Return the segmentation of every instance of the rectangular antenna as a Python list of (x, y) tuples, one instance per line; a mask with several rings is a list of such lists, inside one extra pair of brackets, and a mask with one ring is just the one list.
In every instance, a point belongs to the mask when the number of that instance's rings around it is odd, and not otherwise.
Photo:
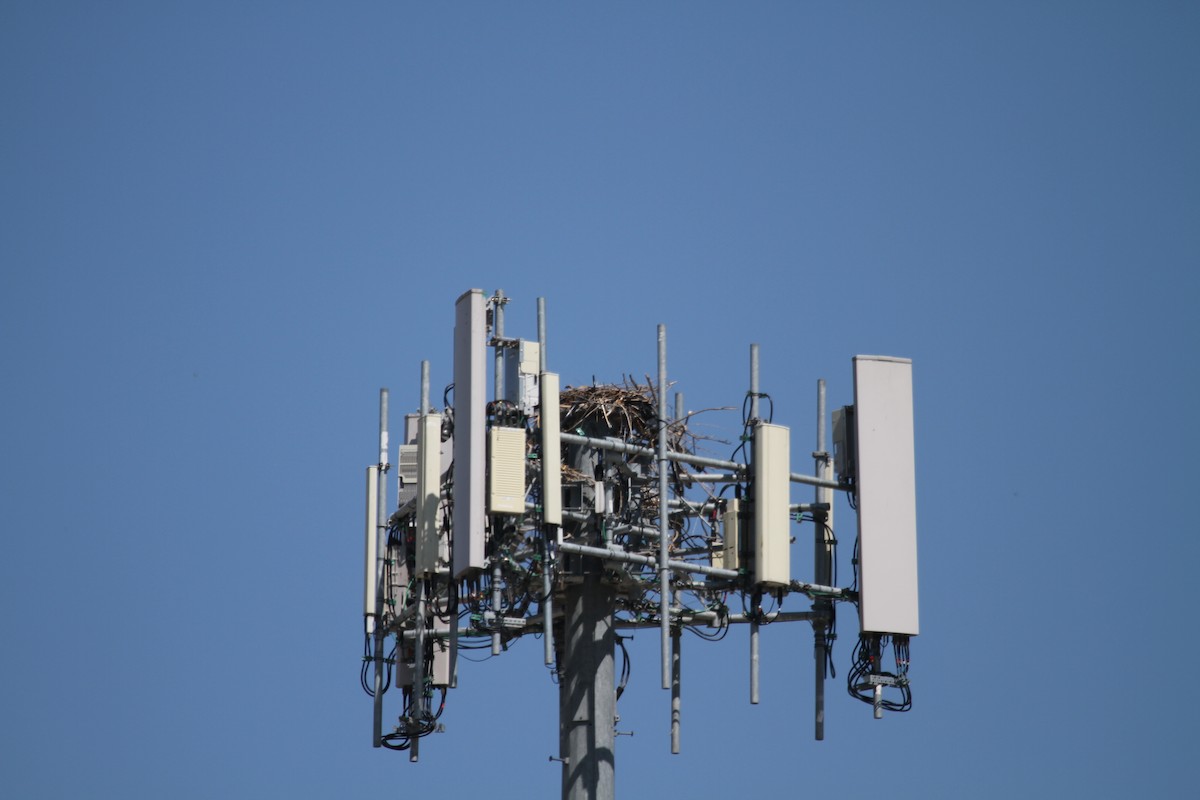
[(439, 551), (438, 511), (441, 499), (441, 438), (442, 416), (438, 414), (428, 414), (420, 420), (417, 448), (417, 456), (415, 556), (415, 571), (417, 575), (423, 575), (436, 571)]
[(484, 549), (485, 492), (486, 373), (485, 369), (486, 333), (483, 291), (474, 288), (461, 296), (456, 303), (456, 317), (454, 351), (454, 491), (452, 572), (456, 579), (471, 571), (484, 568), (486, 563)]
[(735, 498), (726, 501), (726, 506), (722, 516), (723, 551), (719, 557), (717, 565), (724, 569), (739, 570), (740, 525), (739, 516), (741, 512), (739, 500)]
[(861, 627), (863, 632), (915, 635), (919, 634), (916, 534), (914, 440), (911, 360), (880, 356), (857, 356), (853, 358), (855, 394), (854, 417), (856, 448), (856, 487), (860, 547)]
[(543, 372), (541, 376), (540, 395), (540, 413), (542, 468), (542, 490), (543, 520), (546, 525), (562, 526), (561, 449), (559, 375), (555, 373)]
[(754, 427), (753, 442), (753, 468), (754, 583), (787, 586), (790, 581), (790, 429), (781, 425), (760, 424)]

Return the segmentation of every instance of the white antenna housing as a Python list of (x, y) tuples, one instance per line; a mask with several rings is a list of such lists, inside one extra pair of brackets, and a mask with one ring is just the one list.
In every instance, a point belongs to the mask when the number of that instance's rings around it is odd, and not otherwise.
[(790, 429), (783, 426), (767, 424), (755, 425), (753, 436), (753, 464), (754, 496), (753, 518), (754, 540), (754, 583), (786, 587), (791, 580), (790, 571)]
[(861, 586), (860, 605), (862, 632), (914, 635), (919, 634), (918, 613), (912, 363), (910, 359), (860, 355), (853, 358), (855, 392), (856, 488), (858, 511)]
[(561, 449), (559, 375), (555, 373), (542, 372), (540, 384), (540, 413), (542, 468), (542, 490), (543, 520), (546, 525), (562, 526)]
[(486, 342), (485, 305), (482, 290), (472, 289), (461, 296), (456, 303), (456, 317), (454, 351), (454, 493), (452, 573), (457, 579), (470, 571), (483, 569), (486, 565), (484, 529), (485, 517)]

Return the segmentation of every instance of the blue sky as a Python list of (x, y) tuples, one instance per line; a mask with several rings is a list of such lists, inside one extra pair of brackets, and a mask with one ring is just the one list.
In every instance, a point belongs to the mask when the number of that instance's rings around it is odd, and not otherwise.
[[(1196, 473), (1200, 277), (1200, 11), (1189, 3), (327, 4), (319, 3), (4, 3), (0, 10), (0, 355), (4, 366), (0, 608), (4, 634), (0, 790), (10, 797), (329, 797), (484, 791), (500, 797), (557, 797), (557, 697), (533, 640), (483, 664), (466, 664), (443, 718), (448, 732), (425, 741), (420, 765), (370, 747), (370, 702), (359, 690), (362, 468), (374, 461), (378, 387), (391, 387), (394, 425), (418, 400), (419, 361), (430, 359), (435, 388), (449, 382), (454, 298), (472, 286), (509, 293), (508, 334), (535, 338), (536, 297), (547, 298), (550, 366), (568, 383), (654, 373), (657, 323), (668, 325), (668, 370), (692, 408), (741, 404), (751, 341), (762, 346), (762, 383), (793, 435), (793, 467), (808, 472), (817, 377), (827, 378), (831, 406), (851, 402), (851, 355), (875, 352), (914, 359), (922, 634), (913, 644), (914, 711), (878, 721), (831, 683), (826, 742), (811, 740), (811, 632), (798, 624), (764, 631), (761, 706), (748, 705), (746, 634), (736, 630), (720, 645), (686, 640), (682, 755), (669, 755), (669, 696), (659, 688), (655, 637), (637, 636), (617, 751), (618, 797), (797, 792), (859, 797), (1172, 796), (1190, 783), (1195, 744), (1188, 688), (1200, 650), (1187, 627), (1197, 606), (1189, 585), (1200, 554), (1189, 491)], [(839, 678), (848, 669), (852, 629), (846, 614), (836, 655)], [(843, 506), (835, 519), (842, 542), (852, 539), (853, 518)], [(713, 432), (736, 435), (737, 416), (712, 416)]]

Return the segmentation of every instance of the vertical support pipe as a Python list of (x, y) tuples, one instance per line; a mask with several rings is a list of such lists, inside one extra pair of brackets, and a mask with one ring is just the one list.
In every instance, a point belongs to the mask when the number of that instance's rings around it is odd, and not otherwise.
[[(814, 650), (814, 739), (821, 742), (824, 738), (825, 698), (825, 684), (827, 664), (826, 633), (829, 622), (827, 615), (832, 612), (832, 605), (829, 601), (814, 601), (814, 609), (817, 613), (813, 620)], [(821, 503), (832, 503), (832, 491), (823, 487), (814, 487), (814, 502), (817, 507), (814, 511), (814, 582), (820, 585), (832, 585), (829, 543), (827, 537), (831, 511), (822, 510)], [(817, 397), (817, 427), (816, 448), (814, 452), (815, 467), (814, 474), (821, 479), (828, 479), (829, 455), (826, 449), (826, 385), (824, 379), (819, 379)]]
[[(503, 290), (497, 289), (494, 296), (493, 317), (493, 335), (495, 362), (494, 367), (494, 397), (498, 401), (505, 397), (505, 383), (502, 341), (504, 337), (504, 310), (505, 298)], [(500, 588), (501, 571), (498, 557), (494, 555), (492, 574), (492, 608), (494, 615), (494, 624), (499, 627), (501, 595)], [(501, 636), (498, 628), (492, 632), (491, 643), (491, 653), (498, 656), (501, 652)]]
[(759, 625), (757, 621), (753, 621), (750, 627), (750, 700), (751, 704), (759, 704)]
[[(425, 577), (417, 577), (417, 612), (414, 633), (414, 647), (415, 655), (414, 662), (412, 703), (409, 716), (411, 729), (419, 731), (424, 722), (425, 712), (425, 687), (426, 683), (425, 666), (425, 649), (427, 602), (426, 587), (427, 583)], [(414, 735), (411, 741), (410, 754), (410, 762), (417, 763), (419, 756), (419, 737)]]
[(495, 400), (502, 400), (505, 395), (505, 382), (503, 358), (503, 347), (501, 342), (504, 337), (504, 311), (505, 297), (502, 290), (497, 289), (493, 298), (493, 321), (494, 367), (494, 380)]
[(500, 586), (502, 575), (499, 556), (495, 555), (492, 570), (492, 581), (491, 604), (494, 617), (493, 623), (496, 627), (493, 631), (491, 639), (491, 652), (493, 656), (500, 655), (501, 651), (501, 636), (499, 629), (501, 622), (501, 590)]
[(672, 632), (672, 682), (671, 689), (672, 693), (671, 702), (671, 754), (680, 754), (681, 699), (681, 626), (675, 626)]
[[(681, 626), (672, 626), (671, 637), (671, 660), (672, 664), (671, 687), (671, 754), (680, 754), (681, 700)], [(684, 418), (684, 397), (682, 392), (676, 392), (675, 400), (674, 423), (681, 424)]]
[(420, 384), (420, 413), (423, 418), (430, 413), (430, 362), (426, 360), (421, 361)]
[(670, 662), (670, 595), (668, 562), (669, 558), (669, 513), (668, 490), (666, 368), (666, 325), (659, 324), (657, 328), (658, 362), (658, 448), (659, 496), (659, 556), (662, 688), (669, 689), (671, 685)]
[(379, 451), (377, 502), (375, 584), (376, 590), (374, 644), (374, 677), (373, 746), (377, 748), (382, 746), (383, 691), (383, 656), (385, 627), (382, 623), (383, 603), (382, 558), (386, 558), (386, 541), (384, 537), (386, 529), (387, 507), (383, 499), (386, 495), (386, 473), (388, 466), (388, 388), (380, 388)]
[(539, 374), (546, 372), (547, 368), (546, 337), (546, 327), (545, 298), (539, 297), (537, 300), (537, 323), (539, 350)]
[[(750, 624), (750, 704), (759, 704), (759, 646), (760, 626), (757, 620), (758, 606), (757, 601), (752, 611), (756, 616)], [(750, 422), (752, 426), (758, 424), (759, 414), (759, 345), (755, 343), (750, 345)], [(750, 452), (751, 465), (756, 455), (753, 451), (753, 438), (745, 444)], [(752, 508), (752, 514), (757, 512)], [(752, 486), (752, 498), (754, 494)]]
[(552, 572), (552, 526), (543, 526), (543, 562), (542, 567), (543, 573), (542, 587), (544, 600), (542, 604), (543, 618), (544, 663), (547, 667), (553, 664), (554, 656), (553, 617), (552, 603), (553, 599)]
[[(541, 596), (545, 599), (541, 604), (541, 629), (542, 655), (547, 667), (554, 663), (554, 602), (553, 583), (554, 531), (559, 525), (543, 522), (542, 527)], [(546, 381), (546, 297), (538, 297), (538, 373), (542, 381)], [(542, 494), (562, 491), (557, 481), (550, 482), (546, 481), (546, 469), (558, 469), (558, 458), (547, 458), (544, 445), (542, 449)], [(545, 409), (548, 396), (545, 391), (541, 397), (543, 426), (547, 414), (554, 413), (554, 428), (557, 432), (558, 418), (558, 409)], [(558, 402), (558, 378), (554, 382), (554, 402)], [(546, 508), (546, 498), (542, 496), (542, 509)]]
[(753, 422), (758, 420), (759, 414), (759, 345), (753, 342), (750, 346), (750, 420)]

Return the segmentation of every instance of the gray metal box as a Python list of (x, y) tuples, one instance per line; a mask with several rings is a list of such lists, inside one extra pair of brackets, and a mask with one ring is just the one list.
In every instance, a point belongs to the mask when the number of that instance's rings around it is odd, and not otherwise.
[(538, 342), (520, 340), (502, 350), (505, 374), (504, 387), (505, 399), (517, 405), (527, 416), (531, 416), (539, 401), (539, 385), (540, 346)]
[(420, 576), (437, 570), (439, 553), (439, 510), (441, 502), (441, 437), (442, 415), (430, 414), (420, 420), (418, 440), (418, 457), (415, 532), (415, 571)]
[(919, 634), (916, 532), (914, 442), (911, 360), (881, 356), (858, 356), (854, 357), (856, 472), (860, 557), (860, 619), (862, 632), (914, 635)]

